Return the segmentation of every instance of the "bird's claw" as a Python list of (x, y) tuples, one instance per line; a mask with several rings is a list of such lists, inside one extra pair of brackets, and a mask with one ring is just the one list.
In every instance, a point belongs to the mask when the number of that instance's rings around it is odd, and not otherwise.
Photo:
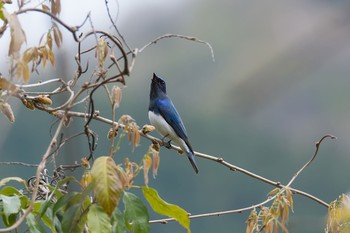
[(171, 140), (167, 141), (165, 141), (165, 140), (168, 135), (165, 136), (161, 139), (163, 146), (169, 149), (172, 147), (171, 144)]

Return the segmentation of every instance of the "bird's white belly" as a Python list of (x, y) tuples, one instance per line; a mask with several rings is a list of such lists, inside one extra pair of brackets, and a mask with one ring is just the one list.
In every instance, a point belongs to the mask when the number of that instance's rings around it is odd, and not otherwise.
[(150, 122), (163, 137), (166, 137), (173, 141), (179, 146), (186, 152), (190, 151), (189, 150), (185, 142), (180, 138), (178, 136), (170, 125), (166, 122), (162, 116), (154, 114), (153, 112), (149, 111), (148, 113)]

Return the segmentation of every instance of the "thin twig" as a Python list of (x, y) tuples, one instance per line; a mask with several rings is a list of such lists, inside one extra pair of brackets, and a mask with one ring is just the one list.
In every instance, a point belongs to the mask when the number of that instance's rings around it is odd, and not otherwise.
[(20, 226), (20, 225), (32, 210), (35, 202), (38, 191), (41, 173), (44, 169), (46, 164), (47, 159), (49, 156), (52, 149), (56, 143), (57, 138), (62, 128), (64, 119), (61, 119), (60, 123), (57, 128), (54, 137), (52, 138), (50, 143), (45, 153), (42, 157), (42, 159), (38, 167), (37, 168), (35, 179), (35, 184), (32, 192), (32, 196), (31, 201), (29, 206), (17, 220), (14, 224), (9, 227), (5, 228), (0, 228), (0, 232), (8, 232), (13, 230)]
[(38, 164), (32, 164), (21, 162), (0, 162), (0, 165), (20, 165), (28, 167), (37, 167), (40, 165)]
[[(222, 158), (198, 152), (194, 152), (195, 155), (199, 157), (217, 162), (222, 165), (227, 167), (231, 170), (240, 172), (249, 176), (255, 179), (257, 179), (276, 187), (281, 188), (286, 187), (279, 182), (273, 181), (261, 176), (234, 165), (227, 162)], [(308, 198), (328, 208), (329, 204), (318, 198), (310, 194), (300, 190), (293, 188), (289, 188), (292, 192)], [(114, 122), (109, 119), (93, 114), (92, 119), (112, 125), (112, 124), (116, 124), (119, 128), (124, 128), (124, 124), (118, 124), (118, 122)], [(67, 116), (86, 118), (91, 117), (90, 114), (80, 112), (68, 111)], [(153, 142), (153, 141), (157, 142), (161, 145), (163, 144), (162, 140), (147, 134), (143, 134), (140, 129), (140, 135), (145, 138)], [(170, 145), (172, 149), (181, 152), (181, 148), (172, 144)]]
[[(258, 207), (260, 207), (271, 201), (275, 199), (278, 194), (277, 194), (272, 197), (268, 197), (265, 201), (259, 203), (248, 207), (237, 209), (224, 211), (208, 213), (188, 216), (190, 217), (188, 218), (199, 218), (213, 216), (218, 216), (228, 214), (236, 213), (240, 213), (244, 211), (252, 210)], [(318, 153), (319, 147), (323, 140), (327, 138), (336, 139), (336, 137), (332, 135), (324, 135), (316, 144), (316, 149), (314, 154), (310, 160), (296, 173), (288, 183), (286, 186), (281, 185), (277, 187), (283, 188), (282, 189), (279, 193), (284, 191), (282, 190), (286, 188), (287, 188), (296, 193), (297, 190), (289, 187), (292, 183), (305, 168), (311, 164), (311, 163), (316, 157)], [(162, 219), (154, 220), (149, 221), (149, 223), (160, 223), (164, 224), (177, 219), (171, 218), (166, 218)], [(320, 203), (318, 200), (317, 202), (324, 205), (328, 208), (329, 208), (329, 204), (325, 203)], [(299, 192), (301, 193), (297, 193), (302, 195), (306, 194), (303, 192)], [(250, 176), (254, 173), (249, 172)], [(267, 179), (264, 178), (266, 183)], [(257, 177), (252, 176), (256, 179)], [(264, 227), (260, 229), (262, 230)], [(246, 172), (243, 173), (247, 174)]]
[(211, 54), (211, 56), (214, 63), (215, 61), (214, 52), (212, 47), (210, 43), (199, 39), (195, 37), (188, 36), (176, 34), (167, 34), (160, 36), (155, 39), (142, 47), (142, 48), (138, 50), (139, 53), (143, 52), (143, 50), (150, 46), (150, 45), (155, 44), (160, 40), (167, 38), (179, 38), (188, 40), (196, 42), (205, 44), (209, 47)]

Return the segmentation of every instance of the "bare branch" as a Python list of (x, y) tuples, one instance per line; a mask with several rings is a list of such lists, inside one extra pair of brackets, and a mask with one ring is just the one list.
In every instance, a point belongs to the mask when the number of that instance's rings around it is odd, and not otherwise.
[[(194, 152), (195, 155), (202, 158), (214, 161), (222, 165), (227, 167), (233, 171), (237, 171), (259, 180), (276, 187), (281, 188), (286, 187), (279, 182), (273, 181), (261, 176), (239, 167), (227, 162), (222, 158), (213, 156), (206, 154), (198, 152)], [(293, 188), (289, 188), (292, 192), (308, 198), (328, 208), (329, 204), (322, 200), (310, 194), (300, 190)], [(123, 128), (124, 126), (123, 124), (119, 124), (111, 120), (100, 116), (96, 114), (93, 114), (92, 119), (112, 125), (113, 123), (117, 127)], [(92, 115), (80, 112), (67, 111), (67, 116), (71, 116), (83, 118), (87, 118)], [(142, 130), (140, 130), (140, 135), (149, 140), (153, 142), (158, 142), (161, 146), (163, 143), (161, 139), (142, 133)], [(170, 148), (179, 152), (182, 152), (181, 148), (170, 143)], [(318, 144), (322, 141), (322, 138)], [(317, 155), (318, 146), (316, 153)]]
[(31, 211), (32, 211), (36, 198), (38, 191), (40, 179), (41, 174), (44, 169), (46, 165), (47, 158), (49, 157), (51, 150), (54, 146), (56, 142), (58, 136), (62, 128), (63, 124), (63, 119), (62, 119), (56, 130), (54, 137), (52, 138), (50, 143), (45, 153), (42, 157), (42, 159), (38, 167), (36, 172), (34, 189), (32, 191), (32, 196), (31, 201), (29, 206), (24, 212), (17, 220), (14, 224), (9, 227), (5, 228), (0, 228), (0, 232), (8, 232), (13, 230), (20, 226), (20, 225)]
[(215, 62), (214, 52), (212, 47), (211, 44), (205, 41), (199, 39), (195, 37), (188, 36), (176, 34), (166, 34), (159, 37), (158, 37), (152, 41), (145, 45), (140, 49), (137, 51), (141, 53), (145, 49), (150, 46), (150, 45), (155, 44), (160, 40), (167, 38), (179, 38), (196, 42), (205, 44), (209, 47), (211, 54), (212, 60)]

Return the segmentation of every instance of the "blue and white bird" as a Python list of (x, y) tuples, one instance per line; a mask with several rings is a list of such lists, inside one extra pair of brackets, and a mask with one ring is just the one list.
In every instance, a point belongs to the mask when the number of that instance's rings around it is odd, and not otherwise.
[(150, 96), (149, 111), (148, 113), (150, 122), (163, 137), (163, 139), (167, 137), (168, 138), (173, 141), (186, 153), (191, 164), (197, 175), (199, 171), (194, 159), (193, 150), (189, 142), (187, 135), (186, 130), (179, 114), (176, 109), (171, 100), (167, 95), (166, 90), (166, 84), (164, 80), (153, 73), (153, 77), (151, 85)]

